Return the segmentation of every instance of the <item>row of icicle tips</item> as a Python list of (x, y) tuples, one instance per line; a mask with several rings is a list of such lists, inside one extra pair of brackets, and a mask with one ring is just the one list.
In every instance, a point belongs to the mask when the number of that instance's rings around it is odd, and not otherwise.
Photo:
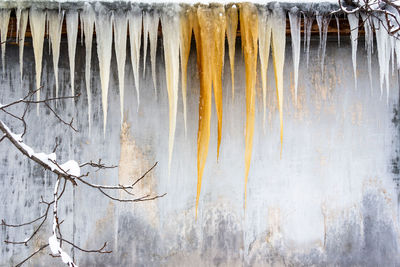
[[(234, 76), (236, 38), (239, 22), (240, 27), (246, 75), (245, 174), (244, 206), (246, 206), (247, 183), (250, 167), (254, 129), (257, 59), (260, 58), (264, 130), (266, 117), (267, 68), (271, 47), (275, 77), (277, 101), (280, 121), (280, 153), (282, 157), (283, 137), (283, 69), (285, 57), (286, 31), (286, 13), (276, 3), (272, 10), (248, 3), (221, 5), (215, 4), (209, 5), (163, 4), (150, 9), (133, 4), (129, 10), (109, 10), (97, 2), (96, 5), (86, 4), (82, 10), (61, 10), (17, 9), (17, 39), (19, 43), (20, 71), (22, 80), (24, 39), (29, 17), (35, 60), (36, 82), (37, 88), (41, 83), (43, 45), (46, 29), (51, 47), (55, 79), (56, 97), (58, 97), (58, 65), (62, 27), (65, 20), (67, 30), (68, 52), (71, 77), (71, 93), (74, 94), (75, 53), (76, 49), (79, 23), (82, 43), (84, 39), (86, 51), (85, 78), (88, 101), (88, 113), (89, 135), (91, 130), (91, 53), (94, 33), (96, 28), (96, 38), (102, 96), (103, 126), (104, 136), (106, 132), (108, 91), (113, 39), (117, 66), (120, 97), (121, 126), (123, 121), (124, 107), (124, 87), (127, 41), (129, 32), (130, 51), (138, 108), (140, 103), (139, 99), (139, 67), (143, 32), (143, 77), (145, 73), (147, 47), (149, 43), (152, 74), (155, 96), (157, 98), (156, 55), (159, 24), (161, 20), (169, 110), (169, 151), (168, 174), (170, 171), (175, 132), (178, 101), (179, 73), (181, 73), (181, 89), (183, 104), (185, 135), (187, 130), (186, 125), (187, 66), (191, 47), (192, 33), (196, 42), (197, 63), (200, 81), (199, 120), (197, 143), (197, 175), (196, 218), (199, 201), (203, 171), (208, 153), (210, 130), (212, 93), (214, 95), (218, 126), (217, 159), (219, 155), (222, 133), (222, 78), (225, 50), (225, 37), (228, 45), (232, 85), (232, 99), (235, 95)], [(382, 94), (384, 82), (389, 93), (389, 61), (394, 62), (394, 53), (400, 56), (400, 42), (389, 36), (376, 20), (373, 25), (366, 19), (364, 14), (349, 14), (348, 18), (351, 30), (352, 55), (355, 83), (357, 88), (356, 71), (356, 59), (359, 19), (363, 20), (368, 61), (369, 78), (372, 84), (371, 63), (371, 55), (373, 47), (373, 26), (377, 36), (378, 58), (380, 69), (380, 85)], [(311, 30), (314, 19), (316, 19), (320, 35), (319, 55), (323, 72), (327, 35), (327, 31), (332, 15), (315, 13), (310, 16), (304, 14), (304, 47), (308, 67)], [(290, 27), (294, 77), (295, 100), (297, 104), (298, 75), (301, 40), (301, 13), (295, 6), (288, 13)], [(0, 25), (3, 71), (8, 24), (11, 11), (3, 8), (0, 12)], [(340, 46), (339, 21), (335, 16), (338, 29), (338, 42)], [(36, 97), (40, 100), (40, 90)], [(399, 59), (396, 66), (400, 66)]]

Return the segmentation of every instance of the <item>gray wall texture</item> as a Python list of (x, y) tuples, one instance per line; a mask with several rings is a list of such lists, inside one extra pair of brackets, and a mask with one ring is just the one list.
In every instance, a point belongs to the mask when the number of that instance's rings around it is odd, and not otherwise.
[[(66, 118), (74, 117), (79, 133), (74, 132), (58, 122), (43, 107), (37, 117), (35, 105), (31, 107), (28, 117), (29, 130), (24, 141), (38, 151), (51, 152), (57, 137), (61, 142), (57, 155), (62, 163), (71, 158), (81, 162), (101, 158), (103, 162), (120, 165), (117, 169), (92, 173), (90, 181), (107, 184), (127, 183), (138, 177), (157, 160), (159, 165), (137, 188), (137, 194), (168, 193), (165, 197), (152, 202), (132, 204), (113, 202), (94, 190), (82, 185), (68, 190), (61, 203), (62, 230), (65, 238), (89, 249), (98, 248), (106, 241), (113, 254), (88, 254), (66, 248), (80, 266), (281, 266), (329, 265), (392, 266), (400, 264), (398, 194), (397, 190), (399, 146), (399, 90), (397, 74), (391, 76), (389, 101), (380, 94), (377, 57), (373, 55), (373, 86), (369, 84), (363, 41), (359, 42), (357, 74), (358, 89), (354, 85), (349, 37), (343, 37), (341, 46), (333, 39), (328, 41), (325, 67), (322, 75), (317, 53), (319, 40), (312, 41), (309, 69), (305, 65), (305, 54), (301, 54), (298, 105), (294, 103), (293, 72), (290, 41), (287, 43), (284, 78), (284, 123), (283, 154), (280, 160), (279, 116), (277, 108), (272, 59), (268, 70), (268, 104), (266, 128), (263, 132), (261, 82), (257, 86), (257, 105), (253, 155), (248, 183), (247, 210), (243, 209), (244, 177), (245, 76), (244, 61), (238, 41), (236, 56), (236, 96), (232, 102), (229, 60), (226, 52), (223, 80), (224, 107), (221, 152), (217, 162), (217, 125), (215, 109), (213, 105), (210, 148), (204, 174), (197, 221), (195, 215), (198, 110), (199, 88), (195, 48), (193, 42), (188, 71), (188, 132), (185, 138), (181, 95), (179, 101), (174, 151), (170, 177), (168, 174), (168, 101), (161, 39), (158, 46), (157, 63), (158, 92), (155, 96), (149, 59), (145, 77), (140, 80), (140, 107), (137, 111), (136, 95), (128, 51), (126, 71), (125, 123), (120, 125), (119, 91), (115, 57), (113, 53), (110, 83), (108, 125), (104, 138), (99, 73), (96, 49), (94, 44), (92, 68), (93, 120), (92, 135), (88, 133), (86, 90), (84, 80), (85, 48), (78, 43), (76, 61), (75, 88), (83, 94), (77, 101), (60, 101), (57, 111)], [(45, 207), (39, 204), (40, 196), (50, 200), (56, 177), (22, 156), (9, 142), (0, 142), (0, 217), (10, 223), (29, 221), (42, 213)], [(28, 39), (24, 59), (24, 78), (20, 83), (17, 45), (7, 44), (6, 71), (1, 77), (0, 102), (4, 103), (22, 97), (35, 83), (33, 49)], [(0, 266), (14, 265), (46, 242), (51, 234), (50, 219), (29, 247), (0, 243)], [(44, 49), (42, 95), (53, 96), (55, 88), (52, 61), (46, 41)], [(59, 72), (61, 95), (70, 95), (68, 55), (66, 40), (62, 40)], [(36, 226), (28, 226), (21, 229), (0, 227), (0, 240), (24, 240)], [(28, 266), (62, 266), (60, 259), (49, 257), (49, 249), (28, 261)], [(13, 131), (17, 133), (21, 128), (14, 124)]]

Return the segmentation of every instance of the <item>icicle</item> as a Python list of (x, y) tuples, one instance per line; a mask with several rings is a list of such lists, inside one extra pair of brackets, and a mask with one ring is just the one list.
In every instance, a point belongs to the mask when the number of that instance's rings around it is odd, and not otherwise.
[(180, 46), (181, 68), (181, 84), (182, 90), (183, 110), (184, 116), (185, 136), (186, 138), (187, 130), (187, 115), (186, 106), (187, 84), (187, 67), (190, 51), (192, 33), (193, 25), (192, 27), (193, 17), (195, 14), (193, 8), (189, 7), (183, 10), (180, 15), (180, 27), (181, 25), (180, 34)]
[(168, 172), (169, 174), (171, 165), (175, 131), (176, 125), (177, 104), (178, 96), (179, 70), (179, 56), (180, 34), (179, 28), (180, 30), (179, 11), (179, 5), (171, 4), (166, 7), (161, 17), (161, 21), (163, 33), (164, 52), (167, 87), (169, 106), (169, 151)]
[(88, 115), (89, 133), (89, 137), (91, 133), (91, 79), (90, 81), (91, 75), (90, 76), (91, 68), (92, 45), (93, 39), (93, 33), (95, 18), (94, 12), (91, 5), (87, 4), (81, 14), (81, 18), (83, 19), (83, 29), (85, 40), (85, 75), (86, 87), (88, 102)]
[[(41, 78), (42, 64), (43, 46), (45, 30), (46, 17), (46, 13), (42, 10), (38, 10), (31, 7), (29, 16), (30, 26), (32, 37), (34, 53), (35, 61), (36, 83), (36, 89), (39, 89), (41, 86)], [(40, 90), (36, 92), (37, 100), (40, 100)], [(37, 113), (39, 116), (39, 103), (37, 106)]]
[(275, 9), (271, 20), (272, 24), (272, 46), (274, 67), (275, 75), (276, 87), (278, 102), (278, 107), (280, 119), (280, 139), (281, 143), (280, 154), (282, 157), (283, 133), (283, 72), (285, 53), (285, 29), (286, 25), (285, 14), (280, 9)]
[(114, 18), (114, 26), (115, 50), (117, 62), (118, 74), (119, 85), (120, 93), (120, 101), (121, 123), (121, 128), (123, 122), (124, 100), (124, 90), (125, 68), (126, 54), (127, 32), (127, 19), (126, 14), (122, 12), (118, 12)]
[(376, 36), (377, 47), (380, 78), (380, 83), (381, 97), (383, 94), (383, 83), (386, 82), (387, 96), (388, 99), (389, 97), (389, 62), (388, 39), (388, 34), (386, 30), (384, 25), (380, 24), (383, 23), (384, 19), (380, 22), (379, 18), (374, 18), (373, 20)]
[(146, 62), (147, 52), (148, 44), (149, 26), (149, 20), (148, 11), (143, 11), (142, 15), (143, 17), (143, 55), (144, 53), (143, 60), (143, 78), (145, 78)]
[(331, 17), (330, 15), (317, 15), (316, 18), (319, 30), (320, 41), (320, 45), (318, 51), (318, 55), (320, 56), (321, 62), (321, 71), (323, 74), (324, 70), (324, 63), (326, 50), (327, 34), (329, 24)]
[(312, 26), (314, 19), (315, 18), (311, 15), (304, 15), (304, 51), (306, 51), (306, 65), (308, 69), (309, 61), (309, 57), (311, 32)]
[(55, 78), (56, 96), (57, 99), (58, 97), (59, 86), (58, 81), (58, 66), (60, 50), (61, 33), (64, 15), (64, 11), (60, 12), (56, 11), (48, 11), (47, 16), (47, 22), (49, 29), (49, 38), (51, 41), (52, 52), (53, 60), (53, 66)]
[(107, 102), (108, 96), (108, 92), (110, 73), (110, 65), (112, 50), (112, 23), (113, 17), (108, 10), (106, 10), (100, 5), (95, 6), (99, 14), (96, 15), (95, 24), (96, 29), (102, 29), (96, 31), (97, 52), (98, 56), (99, 64), (101, 86), (102, 94), (103, 120), (103, 132), (105, 137), (107, 118), (108, 103)]
[(214, 48), (214, 52), (212, 58), (213, 62), (212, 67), (214, 98), (216, 106), (218, 125), (217, 153), (217, 161), (219, 157), (219, 151), (221, 142), (222, 130), (223, 103), (222, 100), (222, 76), (224, 57), (226, 21), (226, 17), (224, 8), (222, 5), (218, 6), (215, 5), (212, 9), (212, 14), (213, 26), (212, 33), (213, 31)]
[[(257, 48), (258, 30), (258, 16), (256, 7), (252, 4), (248, 3), (244, 3), (240, 5), (240, 20), (242, 43), (242, 48), (245, 62), (246, 82), (246, 116), (245, 139), (245, 172), (244, 207), (246, 210), (247, 192), (247, 183), (251, 160), (254, 129), (255, 105), (255, 90), (257, 73), (257, 54), (258, 46)], [(281, 28), (281, 25), (272, 25), (280, 28)], [(272, 29), (273, 33), (277, 29)]]
[(82, 16), (82, 12), (79, 17), (80, 25), (80, 40), (81, 46), (83, 46), (84, 32), (84, 20)]
[(271, 32), (271, 25), (269, 21), (269, 15), (265, 9), (260, 9), (260, 12), (258, 18), (259, 42), (259, 49), (261, 69), (262, 90), (263, 94), (263, 126), (264, 134), (266, 131), (265, 123), (266, 121), (266, 106), (267, 84), (267, 73), (269, 57), (270, 52)]
[(159, 17), (158, 13), (156, 10), (152, 10), (152, 12), (146, 12), (145, 14), (146, 18), (143, 19), (146, 20), (146, 21), (148, 29), (148, 33), (150, 46), (150, 55), (152, 71), (152, 76), (154, 87), (154, 91), (156, 99), (157, 99), (157, 93), (156, 72), (156, 61), (157, 39), (158, 35)]
[(75, 89), (74, 91), (75, 69), (75, 57), (77, 40), (78, 28), (78, 12), (76, 11), (69, 11), (66, 15), (67, 36), (68, 44), (68, 53), (69, 59), (71, 86), (71, 95), (74, 95)]
[(24, 45), (26, 29), (27, 28), (28, 16), (29, 13), (28, 10), (24, 10), (18, 9), (17, 14), (17, 25), (18, 29), (17, 32), (19, 48), (19, 54), (20, 74), (21, 81), (22, 83), (23, 71), (23, 59)]
[(295, 95), (295, 102), (297, 105), (297, 98), (298, 78), (299, 65), (300, 53), (300, 47), (301, 37), (300, 35), (301, 19), (298, 8), (295, 7), (290, 10), (289, 15), (291, 33), (293, 62), (294, 72)]
[(140, 49), (141, 43), (142, 21), (142, 13), (140, 8), (136, 6), (133, 6), (128, 17), (129, 27), (130, 46), (131, 52), (131, 61), (134, 77), (137, 96), (137, 100), (138, 104), (137, 111), (139, 108), (140, 101), (139, 94), (139, 71)]
[(389, 41), (391, 54), (392, 70), (392, 75), (394, 75), (395, 67), (395, 37), (393, 36), (389, 36), (390, 43)]
[(351, 35), (350, 37), (352, 46), (352, 53), (353, 71), (354, 75), (355, 87), (357, 90), (357, 70), (356, 65), (357, 67), (356, 58), (357, 53), (358, 35), (359, 19), (358, 14), (355, 14), (351, 13), (353, 14), (348, 14), (348, 19), (350, 27), (350, 31)]
[(238, 13), (236, 5), (235, 4), (233, 5), (227, 9), (226, 13), (227, 17), (227, 24), (226, 28), (229, 51), (230, 67), (231, 71), (232, 93), (232, 100), (234, 100), (234, 94), (235, 90), (234, 85), (234, 74), (235, 56), (235, 52), (236, 40), (238, 21)]
[(365, 31), (365, 47), (367, 51), (367, 57), (368, 71), (370, 83), (371, 90), (372, 92), (372, 69), (371, 58), (373, 42), (373, 33), (372, 28), (370, 23), (370, 19), (368, 18), (366, 14), (362, 13), (361, 12), (361, 16), (362, 18)]
[(9, 21), (11, 9), (1, 9), (0, 12), (0, 22), (1, 42), (1, 52), (2, 66), (3, 76), (5, 73), (5, 54), (7, 38)]
[(338, 47), (340, 47), (340, 24), (338, 16), (335, 15), (335, 18), (337, 26), (337, 33), (338, 43)]

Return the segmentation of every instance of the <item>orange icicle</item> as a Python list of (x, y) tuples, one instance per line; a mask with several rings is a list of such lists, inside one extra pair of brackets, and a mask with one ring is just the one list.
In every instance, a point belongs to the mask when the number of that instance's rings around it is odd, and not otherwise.
[(232, 100), (234, 100), (234, 91), (235, 93), (234, 84), (234, 74), (235, 54), (236, 38), (238, 22), (238, 14), (236, 5), (231, 5), (233, 6), (228, 7), (226, 12), (227, 16), (226, 22), (226, 28), (229, 51), (230, 67), (231, 71), (232, 93)]
[(181, 82), (182, 90), (183, 110), (184, 116), (185, 138), (187, 133), (187, 110), (186, 106), (187, 100), (187, 68), (190, 51), (192, 33), (193, 25), (192, 27), (193, 22), (193, 18), (196, 14), (194, 12), (193, 8), (188, 6), (188, 7), (183, 9), (180, 15), (180, 23), (181, 27), (180, 36), (180, 47), (181, 69)]
[(223, 105), (222, 100), (222, 74), (224, 57), (225, 39), (226, 20), (225, 11), (223, 6), (219, 6), (212, 9), (213, 16), (214, 44), (214, 52), (212, 57), (213, 63), (211, 66), (213, 75), (213, 84), (214, 96), (217, 114), (218, 122), (218, 131), (217, 154), (217, 161), (219, 157), (219, 151), (221, 142), (222, 128)]
[(257, 54), (258, 48), (257, 44), (258, 38), (258, 16), (256, 7), (252, 4), (248, 3), (244, 3), (240, 5), (240, 20), (242, 43), (242, 48), (245, 62), (246, 82), (246, 113), (245, 148), (245, 183), (244, 206), (246, 209), (247, 188), (247, 184), (252, 152), (254, 128), (255, 106), (255, 92), (257, 64)]

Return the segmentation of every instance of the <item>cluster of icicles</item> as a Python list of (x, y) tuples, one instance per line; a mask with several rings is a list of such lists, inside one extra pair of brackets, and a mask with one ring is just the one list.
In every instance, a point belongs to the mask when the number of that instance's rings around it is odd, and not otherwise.
[[(175, 4), (165, 5), (160, 9), (145, 9), (133, 4), (130, 9), (122, 11), (117, 10), (111, 11), (98, 4), (93, 5), (87, 4), (82, 11), (36, 10), (16, 9), (17, 25), (17, 38), (19, 42), (21, 76), (22, 80), (24, 38), (29, 16), (36, 67), (36, 84), (38, 88), (41, 84), (42, 55), (46, 26), (52, 51), (56, 89), (56, 96), (58, 96), (58, 64), (60, 49), (61, 29), (65, 18), (67, 28), (68, 50), (71, 78), (71, 93), (74, 94), (75, 54), (79, 20), (81, 28), (81, 39), (85, 41), (86, 53), (86, 86), (88, 98), (88, 106), (89, 130), (91, 126), (91, 93), (90, 86), (91, 54), (94, 30), (96, 27), (96, 37), (101, 83), (103, 119), (105, 132), (107, 119), (107, 103), (113, 35), (117, 62), (121, 111), (121, 122), (123, 121), (124, 85), (127, 39), (129, 32), (129, 37), (135, 86), (137, 93), (137, 103), (139, 107), (139, 67), (142, 32), (144, 51), (143, 63), (146, 61), (147, 44), (149, 39), (153, 83), (155, 91), (157, 85), (155, 72), (157, 43), (159, 23), (161, 20), (169, 109), (169, 165), (170, 169), (174, 140), (178, 100), (179, 74), (181, 72), (181, 90), (183, 102), (184, 121), (186, 134), (187, 67), (193, 32), (196, 43), (197, 62), (200, 79), (199, 121), (197, 141), (197, 176), (196, 217), (203, 173), (209, 148), (212, 91), (214, 95), (218, 125), (217, 158), (220, 150), (222, 125), (222, 74), (224, 65), (225, 45), (225, 37), (227, 37), (232, 83), (232, 97), (234, 97), (234, 62), (236, 34), (240, 23), (242, 51), (244, 55), (246, 77), (245, 170), (244, 206), (246, 206), (246, 188), (251, 160), (253, 139), (255, 111), (255, 93), (258, 53), (260, 58), (263, 100), (264, 122), (266, 113), (267, 67), (271, 46), (276, 86), (276, 91), (280, 122), (281, 155), (282, 153), (283, 125), (283, 73), (286, 37), (286, 14), (277, 3), (272, 11), (266, 8), (248, 3), (224, 5), (181, 5)], [(379, 60), (381, 93), (385, 82), (388, 93), (389, 87), (389, 61), (394, 59), (394, 53), (400, 56), (400, 42), (388, 35), (377, 19), (374, 25), (361, 14), (349, 14), (348, 19), (352, 30), (351, 34), (354, 75), (356, 85), (356, 52), (360, 17), (364, 20), (365, 38), (368, 60), (369, 77), (372, 82), (371, 67), (371, 55), (373, 48), (373, 25), (375, 27)], [(316, 19), (320, 34), (320, 45), (319, 50), (322, 72), (324, 65), (324, 58), (327, 36), (327, 30), (332, 15), (315, 13), (311, 16), (304, 16), (304, 48), (308, 64), (311, 29), (312, 23)], [(300, 54), (301, 12), (295, 7), (288, 11), (290, 26), (293, 58), (295, 95), (297, 100), (298, 73)], [(3, 69), (4, 65), (5, 46), (10, 10), (0, 10), (0, 23)], [(36, 97), (40, 99), (40, 90)], [(400, 67), (399, 59), (396, 66)], [(143, 75), (146, 70), (143, 65)], [(338, 41), (340, 45), (340, 35)]]

